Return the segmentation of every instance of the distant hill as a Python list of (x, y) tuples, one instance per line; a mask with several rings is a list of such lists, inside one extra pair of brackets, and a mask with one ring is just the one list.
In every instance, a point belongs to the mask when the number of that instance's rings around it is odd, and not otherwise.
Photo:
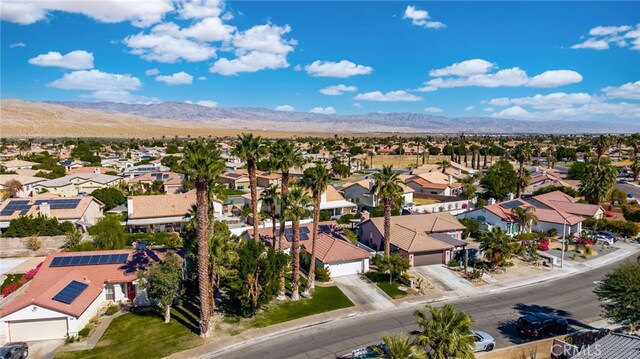
[[(248, 108), (244, 107), (232, 108), (206, 107), (194, 104), (171, 102), (151, 104), (130, 104), (107, 102), (51, 102), (61, 105), (76, 108), (91, 109), (108, 113), (128, 114), (152, 118), (190, 121), (195, 120), (216, 122), (233, 119), (253, 122), (261, 129), (260, 122), (265, 121), (280, 124), (272, 130), (290, 130), (290, 123), (311, 123), (319, 125), (338, 124), (348, 125), (352, 131), (355, 127), (360, 132), (378, 132), (385, 129), (391, 132), (474, 133), (488, 134), (493, 133), (555, 133), (560, 134), (630, 132), (640, 131), (640, 125), (615, 124), (591, 121), (529, 121), (480, 117), (466, 117), (454, 118), (424, 114), (408, 113), (370, 113), (362, 115), (327, 115), (304, 112), (284, 112), (261, 108)], [(322, 125), (319, 129), (309, 129), (310, 132), (332, 132), (331, 128)]]
[(169, 102), (145, 105), (104, 102), (33, 102), (10, 100), (0, 100), (0, 134), (4, 137), (16, 136), (27, 137), (125, 137), (221, 136), (232, 135), (245, 131), (257, 132), (267, 137), (289, 137), (296, 134), (309, 134), (329, 137), (335, 134), (358, 134), (423, 133), (443, 134), (450, 133), (504, 134), (513, 133), (544, 133), (567, 134), (590, 133), (640, 132), (640, 125), (627, 125), (580, 121), (520, 121), (479, 117), (452, 118), (422, 114), (404, 113), (373, 113), (362, 115), (327, 115), (297, 112), (282, 112), (260, 108), (213, 108), (192, 104)]

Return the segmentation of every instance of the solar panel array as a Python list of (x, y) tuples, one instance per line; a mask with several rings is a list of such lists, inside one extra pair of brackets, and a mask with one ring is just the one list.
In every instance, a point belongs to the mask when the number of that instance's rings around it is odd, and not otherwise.
[(150, 175), (156, 178), (156, 180), (162, 180), (167, 179), (169, 178), (169, 174), (161, 173), (153, 173)]
[(0, 212), (0, 216), (11, 216), (16, 211), (20, 211), (20, 215), (25, 215), (29, 210), (32, 206), (29, 204), (29, 200), (13, 200), (8, 203), (4, 209)]
[(524, 203), (518, 200), (514, 200), (512, 201), (511, 201), (500, 204), (500, 207), (507, 209), (511, 209), (524, 205)]
[(39, 205), (44, 203), (48, 203), (51, 209), (57, 210), (58, 209), (75, 209), (78, 205), (80, 203), (80, 199), (50, 199), (46, 200), (38, 200), (34, 202), (35, 205)]
[(122, 264), (126, 262), (129, 254), (117, 254), (95, 255), (73, 256), (66, 256), (54, 257), (49, 267), (59, 267), (78, 266), (95, 265), (118, 264)]
[[(300, 230), (300, 240), (309, 240), (309, 229), (305, 227), (301, 227)], [(284, 230), (285, 237), (287, 241), (292, 242), (293, 240), (293, 229), (289, 228), (288, 228)]]
[(242, 176), (241, 174), (234, 173), (230, 173), (226, 175), (229, 177), (234, 178), (238, 178)]
[(67, 304), (71, 304), (82, 292), (88, 288), (88, 284), (80, 282), (74, 280), (71, 282), (64, 288), (53, 297), (53, 300)]

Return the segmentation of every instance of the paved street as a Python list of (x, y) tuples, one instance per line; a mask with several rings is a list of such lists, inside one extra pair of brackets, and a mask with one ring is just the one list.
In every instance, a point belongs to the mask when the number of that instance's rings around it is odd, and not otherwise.
[(375, 283), (369, 282), (368, 283), (361, 279), (359, 275), (349, 275), (345, 276), (341, 276), (334, 279), (335, 283), (349, 299), (356, 305), (370, 305), (374, 308), (379, 309), (384, 309), (395, 308), (394, 304), (391, 300), (384, 292), (379, 289)]
[[(597, 269), (546, 283), (494, 294), (481, 295), (461, 300), (455, 302), (458, 308), (473, 316), (476, 324), (475, 328), (488, 332), (496, 338), (498, 348), (514, 343), (520, 343), (521, 339), (516, 334), (513, 322), (523, 313), (539, 310), (565, 315), (573, 327), (579, 329), (589, 328), (588, 324), (601, 320), (599, 315), (601, 310), (593, 291), (596, 282), (602, 279), (603, 275), (618, 265), (614, 264)], [(353, 349), (378, 342), (382, 333), (407, 333), (417, 329), (412, 312), (422, 307), (413, 305), (401, 308), (338, 320), (251, 342), (247, 342), (227, 352), (213, 354), (209, 357), (240, 358), (334, 358)]]
[(633, 194), (634, 198), (639, 199), (640, 199), (640, 186), (637, 186), (628, 184), (624, 184), (616, 183), (615, 187), (623, 190), (624, 191), (629, 194)]

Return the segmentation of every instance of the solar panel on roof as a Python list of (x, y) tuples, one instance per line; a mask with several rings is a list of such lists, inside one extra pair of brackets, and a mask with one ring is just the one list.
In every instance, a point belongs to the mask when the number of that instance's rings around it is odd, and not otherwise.
[(77, 265), (85, 265), (89, 264), (89, 259), (90, 261), (91, 256), (81, 256), (80, 259), (81, 257), (79, 264)]
[(65, 256), (67, 257), (62, 257), (62, 259), (60, 263), (60, 266), (68, 266), (71, 261), (71, 258), (73, 257)]
[(50, 267), (55, 267), (59, 266), (62, 259), (62, 257), (54, 257), (51, 262)]
[(75, 266), (79, 264), (82, 257), (80, 256), (73, 256), (69, 264), (69, 266)]
[(74, 280), (71, 282), (64, 288), (53, 297), (53, 300), (67, 304), (71, 304), (79, 295), (87, 289), (88, 284), (80, 282)]
[(524, 203), (518, 200), (514, 200), (512, 201), (511, 201), (500, 204), (500, 207), (507, 209), (510, 209), (524, 205)]
[(93, 255), (93, 257), (92, 255), (88, 264), (90, 265), (97, 264), (100, 258), (100, 256), (98, 255)]
[(99, 264), (107, 264), (109, 260), (109, 256), (100, 256), (98, 263)]
[(128, 254), (115, 254), (93, 255), (75, 256), (57, 257), (53, 258), (50, 267), (82, 266), (89, 265), (99, 265), (114, 264), (123, 263), (127, 262)]

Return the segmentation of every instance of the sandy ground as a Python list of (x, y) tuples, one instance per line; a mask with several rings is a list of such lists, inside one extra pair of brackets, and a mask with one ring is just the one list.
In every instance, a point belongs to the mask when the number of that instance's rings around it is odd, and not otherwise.
[[(429, 281), (426, 277), (419, 272), (415, 270), (410, 270), (409, 273), (413, 278), (414, 282), (418, 281), (418, 278), (422, 278), (423, 282), (422, 287), (419, 294), (415, 294), (417, 295), (432, 296), (436, 296), (442, 294), (442, 290)], [(408, 295), (409, 298), (412, 295)]]
[(488, 273), (492, 278), (500, 282), (506, 282), (536, 275), (541, 273), (549, 271), (549, 269), (543, 266), (533, 266), (519, 258), (512, 258), (512, 262), (514, 263), (514, 266), (508, 267), (504, 273)]
[[(373, 157), (373, 168), (380, 168), (386, 165), (391, 165), (396, 168), (408, 168), (412, 164), (416, 164), (416, 156), (407, 154), (408, 155), (377, 155)], [(430, 156), (429, 161), (425, 160), (425, 164), (435, 164), (444, 160), (450, 160), (450, 156)], [(370, 158), (366, 157), (367, 164), (371, 164)], [(422, 165), (422, 160), (420, 157), (418, 165)]]

